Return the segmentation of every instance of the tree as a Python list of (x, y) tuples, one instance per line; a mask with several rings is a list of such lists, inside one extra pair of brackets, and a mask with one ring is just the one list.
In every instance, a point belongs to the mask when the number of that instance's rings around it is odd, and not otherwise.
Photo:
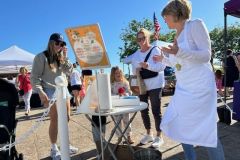
[[(130, 55), (134, 53), (139, 47), (136, 41), (136, 36), (138, 31), (142, 28), (144, 28), (150, 31), (154, 31), (154, 25), (152, 21), (148, 19), (143, 19), (143, 21), (141, 22), (136, 20), (132, 20), (128, 25), (126, 28), (122, 29), (123, 31), (120, 36), (120, 38), (123, 42), (123, 43), (122, 47), (119, 47), (120, 52), (118, 53), (120, 56), (120, 62), (121, 60), (121, 59)], [(168, 42), (173, 42), (173, 40), (175, 36), (175, 31), (172, 31), (168, 33), (164, 35), (165, 34), (161, 34), (159, 37), (159, 41), (160, 40)], [(150, 42), (153, 42), (154, 40), (154, 35), (152, 34), (150, 38)], [(128, 73), (130, 76), (130, 69), (128, 64)]]
[(145, 28), (151, 31), (153, 28), (153, 24), (150, 20), (146, 19), (144, 19), (143, 22), (138, 22), (137, 20), (133, 20), (129, 23), (127, 28), (123, 29), (122, 28), (123, 32), (120, 36), (120, 39), (124, 42), (123, 47), (119, 47), (120, 51), (119, 56), (120, 54), (120, 58), (122, 58), (132, 54), (138, 49), (138, 46), (136, 40), (136, 35), (140, 28)]
[[(121, 59), (132, 54), (138, 49), (138, 45), (136, 41), (136, 35), (140, 28), (145, 28), (149, 30), (149, 31), (153, 31), (154, 29), (154, 25), (152, 21), (148, 19), (143, 19), (143, 21), (132, 20), (128, 25), (126, 28), (122, 29), (123, 31), (120, 36), (120, 38), (123, 42), (123, 43), (122, 47), (119, 47), (120, 52), (118, 54), (120, 55), (120, 59)], [(209, 32), (212, 44), (212, 49), (213, 49), (215, 53), (214, 57), (218, 59), (222, 59), (224, 50), (224, 38), (223, 40), (224, 31), (223, 27), (217, 27), (219, 28), (214, 28), (210, 33)], [(227, 27), (228, 32), (227, 41), (227, 48), (229, 48), (233, 50), (233, 52), (239, 52), (240, 50), (240, 23), (236, 23)], [(160, 40), (168, 42), (173, 42), (176, 32), (174, 31), (170, 31), (169, 33), (163, 34), (160, 35)], [(153, 40), (153, 35), (151, 38), (151, 43)]]
[[(215, 53), (214, 57), (218, 59), (222, 59), (224, 56), (224, 36), (224, 28), (222, 27), (220, 28), (215, 28), (210, 32), (210, 36), (212, 43), (212, 49), (213, 49)], [(227, 31), (227, 48), (232, 49), (234, 53), (235, 52), (239, 52), (240, 50), (240, 25), (239, 23), (235, 23), (235, 24), (228, 26)]]

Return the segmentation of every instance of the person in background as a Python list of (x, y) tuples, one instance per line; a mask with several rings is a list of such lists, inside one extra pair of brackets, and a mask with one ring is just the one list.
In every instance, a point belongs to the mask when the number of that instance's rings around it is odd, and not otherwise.
[(203, 146), (208, 150), (209, 158), (211, 160), (225, 160), (222, 144), (218, 138), (217, 129), (217, 98), (215, 78), (210, 62), (211, 56), (211, 43), (208, 31), (203, 21), (199, 19), (193, 20), (189, 20), (191, 13), (191, 3), (187, 0), (170, 0), (163, 10), (161, 14), (167, 24), (169, 29), (176, 29), (176, 34), (174, 44), (167, 47), (161, 47), (162, 52), (169, 55), (169, 59), (163, 56), (158, 56), (154, 57), (154, 60), (176, 67), (176, 78), (177, 80), (175, 92), (164, 114), (161, 125), (160, 127), (165, 135), (181, 143), (185, 154), (185, 159), (190, 160), (197, 160), (196, 154), (194, 149), (194, 145)]
[(215, 55), (215, 51), (216, 50), (212, 49), (211, 56), (210, 63), (214, 71), (213, 59), (214, 60)]
[(32, 93), (32, 88), (30, 80), (30, 73), (28, 73), (28, 71), (26, 67), (21, 67), (19, 71), (19, 75), (16, 78), (16, 86), (18, 90), (19, 90), (23, 89), (24, 91), (23, 100), (24, 98), (25, 108), (25, 115), (28, 116), (30, 112), (31, 107), (30, 106), (30, 100)]
[(238, 74), (239, 74), (238, 78), (240, 81), (240, 53), (237, 53), (234, 55), (233, 56), (237, 69), (238, 69)]
[(71, 88), (74, 98), (75, 105), (78, 106), (80, 105), (80, 101), (81, 101), (79, 92), (80, 92), (82, 84), (81, 75), (77, 69), (77, 66), (74, 62), (73, 66), (73, 70), (70, 76), (71, 86)]
[(239, 51), (236, 55), (239, 65), (240, 63), (240, 53)]
[(224, 96), (223, 89), (222, 81), (223, 77), (222, 72), (221, 70), (216, 70), (215, 73), (216, 86), (217, 86), (218, 93), (220, 96)]
[[(158, 148), (160, 146), (164, 143), (161, 133), (160, 126), (162, 116), (161, 111), (161, 100), (162, 88), (163, 88), (165, 84), (164, 75), (164, 70), (166, 66), (161, 63), (157, 63), (152, 60), (153, 56), (162, 54), (159, 48), (155, 46), (151, 46), (150, 41), (150, 33), (147, 29), (142, 28), (137, 32), (136, 39), (138, 44), (140, 48), (134, 53), (131, 56), (124, 59), (123, 60), (124, 63), (130, 63), (132, 64), (133, 74), (138, 76), (137, 70), (141, 68), (144, 68), (158, 73), (159, 74), (155, 77), (149, 78), (143, 80), (146, 87), (147, 92), (143, 94), (139, 95), (140, 101), (142, 101), (148, 103), (148, 99), (150, 99), (152, 112), (154, 119), (155, 123), (156, 137), (154, 138), (152, 133), (151, 130), (151, 123), (149, 113), (149, 107), (141, 112), (141, 114), (144, 126), (146, 130), (146, 133), (140, 141), (141, 144), (146, 144), (153, 141), (152, 145), (154, 148)], [(146, 57), (149, 52), (151, 52), (150, 56), (147, 62), (144, 62), (144, 61)]]
[[(226, 53), (227, 54), (226, 63), (227, 64), (224, 64), (225, 62), (223, 61), (223, 68), (225, 65), (226, 69), (226, 76), (225, 76), (223, 78), (223, 86), (227, 87), (226, 88), (226, 96), (230, 96), (229, 90), (233, 87), (234, 81), (238, 79), (239, 77), (239, 73), (236, 61), (236, 57), (233, 54), (232, 50), (230, 49), (228, 49)], [(225, 78), (226, 77), (226, 81), (226, 83), (224, 78)]]
[[(131, 95), (132, 93), (130, 89), (129, 83), (128, 82), (125, 78), (122, 71), (119, 67), (113, 67), (111, 70), (110, 80), (111, 84), (111, 91), (112, 95), (127, 96)], [(120, 121), (119, 127), (122, 128), (122, 122), (124, 127), (125, 129), (130, 120), (130, 115), (131, 114), (127, 113), (126, 114), (114, 116), (114, 118), (118, 123), (119, 119), (122, 119), (122, 121), (121, 123)], [(125, 133), (125, 134), (129, 143), (129, 144), (133, 144), (134, 142), (131, 137), (132, 132), (131, 131), (132, 129), (130, 124), (128, 128)], [(122, 140), (122, 138), (120, 138), (121, 134), (117, 129), (116, 135), (117, 133), (118, 139), (119, 144)]]
[[(63, 39), (62, 35), (58, 33), (54, 33), (50, 36), (46, 50), (36, 55), (34, 59), (32, 68), (31, 77), (31, 83), (34, 90), (38, 93), (43, 104), (48, 107), (49, 101), (53, 98), (55, 91), (56, 86), (55, 81), (56, 76), (65, 76), (71, 73), (72, 69), (72, 65), (68, 59), (66, 54), (63, 53), (63, 48), (66, 44)], [(57, 160), (61, 159), (61, 154), (56, 143), (57, 142), (58, 126), (58, 118), (56, 106), (56, 103), (54, 103), (51, 108), (49, 113), (50, 119), (49, 132), (49, 136), (51, 144), (51, 148), (50, 155), (52, 159)], [(78, 149), (70, 145), (69, 148), (70, 154), (77, 153)]]

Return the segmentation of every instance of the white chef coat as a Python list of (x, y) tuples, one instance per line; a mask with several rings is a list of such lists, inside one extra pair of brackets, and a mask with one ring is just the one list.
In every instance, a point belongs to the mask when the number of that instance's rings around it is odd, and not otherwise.
[[(160, 127), (164, 134), (173, 139), (181, 143), (204, 146), (211, 147), (217, 147), (217, 114), (216, 110), (217, 106), (217, 95), (214, 75), (210, 64), (211, 50), (210, 39), (205, 25), (200, 19), (191, 21), (186, 21), (183, 31), (180, 34), (177, 40), (179, 50), (176, 56), (170, 56), (169, 60), (173, 66), (177, 63), (181, 65), (181, 69), (176, 71), (176, 76), (177, 80), (175, 92), (167, 108), (162, 120)], [(164, 59), (165, 63), (166, 59)]]

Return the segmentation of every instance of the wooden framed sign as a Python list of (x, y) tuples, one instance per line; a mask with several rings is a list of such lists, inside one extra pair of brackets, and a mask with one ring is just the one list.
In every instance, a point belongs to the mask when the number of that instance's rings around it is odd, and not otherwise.
[(66, 29), (65, 31), (67, 35), (70, 42), (72, 48), (75, 54), (77, 60), (82, 70), (83, 69), (89, 69), (104, 68), (111, 67), (109, 60), (104, 43), (101, 33), (100, 28), (98, 24), (91, 24), (93, 25), (88, 25), (71, 28)]

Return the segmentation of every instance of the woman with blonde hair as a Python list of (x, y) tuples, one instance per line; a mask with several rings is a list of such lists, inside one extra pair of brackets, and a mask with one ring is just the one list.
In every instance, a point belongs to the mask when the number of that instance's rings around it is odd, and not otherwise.
[(214, 72), (210, 63), (211, 55), (211, 43), (208, 31), (203, 21), (199, 19), (194, 20), (190, 20), (191, 10), (191, 3), (187, 0), (171, 0), (164, 8), (162, 11), (162, 16), (170, 29), (176, 29), (176, 33), (175, 42), (167, 47), (162, 47), (162, 51), (167, 54), (169, 54), (169, 59), (162, 56), (154, 57), (154, 60), (176, 67), (176, 76), (177, 80), (175, 92), (162, 119), (161, 128), (164, 134), (173, 139), (181, 143), (187, 160), (197, 160), (196, 156), (194, 146), (204, 146), (208, 151), (209, 159), (214, 160), (224, 160), (224, 154), (222, 146), (217, 133), (217, 96)]
[[(131, 63), (133, 70), (132, 69), (133, 74), (139, 76), (137, 72), (143, 68), (152, 71), (156, 73), (155, 76), (143, 79), (144, 83), (146, 87), (146, 92), (139, 95), (140, 100), (149, 104), (148, 98), (152, 104), (146, 109), (141, 112), (143, 123), (146, 130), (146, 133), (140, 141), (141, 144), (146, 144), (152, 142), (152, 147), (159, 148), (164, 142), (161, 134), (160, 125), (162, 117), (161, 110), (161, 97), (162, 89), (165, 85), (164, 74), (164, 70), (166, 66), (161, 63), (156, 63), (158, 62), (153, 61), (153, 57), (159, 55), (160, 57), (161, 52), (159, 48), (150, 44), (150, 33), (146, 28), (141, 28), (137, 33), (136, 40), (140, 48), (134, 53), (130, 56), (123, 59), (124, 63)], [(151, 129), (151, 123), (149, 113), (149, 109), (151, 105), (151, 108), (155, 123), (156, 136), (154, 138)]]
[(21, 67), (19, 70), (19, 74), (16, 79), (16, 84), (17, 88), (19, 91), (23, 91), (23, 95), (20, 96), (23, 96), (24, 101), (25, 105), (25, 114), (27, 117), (29, 113), (31, 108), (30, 105), (30, 100), (32, 93), (32, 87), (30, 81), (30, 73), (28, 73), (28, 71), (26, 67)]

